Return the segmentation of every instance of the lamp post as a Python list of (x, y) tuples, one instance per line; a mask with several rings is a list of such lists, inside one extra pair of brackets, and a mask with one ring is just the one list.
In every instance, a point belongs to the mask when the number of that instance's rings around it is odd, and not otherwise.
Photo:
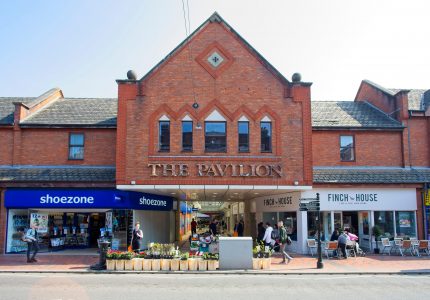
[[(317, 250), (318, 252), (317, 269), (322, 269), (324, 266), (322, 260), (321, 238), (321, 217), (320, 208), (318, 208), (317, 221), (317, 236), (318, 246)], [(320, 200), (320, 196), (318, 192), (316, 195), (316, 200), (319, 204)]]

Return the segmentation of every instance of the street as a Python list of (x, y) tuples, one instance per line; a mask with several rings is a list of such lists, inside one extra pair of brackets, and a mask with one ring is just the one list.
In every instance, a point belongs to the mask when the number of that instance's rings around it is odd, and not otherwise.
[(79, 300), (94, 299), (184, 299), (266, 299), (352, 299), (428, 299), (430, 295), (430, 275), (301, 275), (227, 275), (183, 274), (124, 274), (120, 275), (102, 274), (22, 274), (0, 273), (0, 299), (5, 300), (20, 299), (67, 300), (75, 299)]

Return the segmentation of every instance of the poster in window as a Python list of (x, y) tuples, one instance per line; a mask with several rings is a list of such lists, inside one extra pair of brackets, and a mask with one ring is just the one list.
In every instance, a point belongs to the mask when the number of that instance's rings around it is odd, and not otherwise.
[(410, 228), (411, 226), (411, 222), (410, 213), (405, 213), (399, 212), (399, 226), (402, 228)]
[(30, 220), (30, 227), (35, 226), (37, 227), (37, 231), (40, 233), (47, 233), (48, 231), (48, 214), (42, 213), (31, 213)]
[(111, 212), (106, 212), (105, 226), (107, 230), (107, 231), (112, 232), (113, 227), (112, 216), (112, 212), (110, 211)]

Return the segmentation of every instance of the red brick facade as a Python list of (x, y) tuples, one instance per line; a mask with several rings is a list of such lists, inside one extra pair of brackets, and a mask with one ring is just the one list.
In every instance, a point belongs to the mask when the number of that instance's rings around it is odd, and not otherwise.
[[(294, 85), (284, 82), (270, 70), (266, 64), (239, 38), (219, 22), (209, 23), (193, 36), (189, 45), (183, 45), (155, 70), (138, 83), (119, 83), (119, 102), (117, 143), (118, 147), (117, 160), (117, 184), (130, 184), (131, 180), (139, 184), (228, 184), (292, 185), (295, 180), (302, 185), (311, 185), (312, 162), (311, 157), (310, 88), (300, 84)], [(220, 163), (237, 164), (249, 161), (256, 164), (282, 164), (284, 175), (280, 178), (197, 178), (195, 169), (190, 172), (190, 176), (182, 178), (167, 178), (151, 177), (151, 170), (147, 164), (168, 163)], [(193, 153), (181, 153), (181, 119), (187, 115), (192, 118), (195, 126), (199, 122), (204, 128), (204, 119), (216, 109), (227, 120), (227, 153), (205, 153), (204, 144), (204, 129), (194, 129), (193, 138)], [(215, 75), (202, 66), (201, 59), (214, 48), (221, 49), (228, 60), (228, 66), (222, 67)], [(158, 119), (165, 114), (171, 121), (170, 153), (158, 152)], [(244, 115), (250, 122), (250, 153), (238, 153), (238, 142), (237, 121)], [(266, 116), (272, 120), (272, 153), (261, 153), (260, 148), (260, 121)], [(193, 89), (196, 101), (199, 105), (198, 110), (192, 107), (194, 100)]]

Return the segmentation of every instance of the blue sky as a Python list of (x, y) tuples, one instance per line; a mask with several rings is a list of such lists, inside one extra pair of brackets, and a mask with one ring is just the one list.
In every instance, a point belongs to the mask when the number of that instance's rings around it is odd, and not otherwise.
[[(289, 79), (294, 72), (301, 72), (303, 80), (313, 82), (312, 95), (313, 100), (352, 100), (362, 79), (369, 79), (387, 87), (406, 88), (429, 88), (430, 52), (428, 13), (430, 6), (426, 1), (411, 0), (407, 1), (366, 0), (356, 1), (334, 0), (329, 1), (313, 0), (291, 1), (189, 0), (191, 31), (197, 27), (216, 11), (285, 76)], [(60, 87), (67, 97), (117, 97), (117, 86), (115, 80), (125, 78), (127, 70), (134, 69), (141, 77), (185, 38), (185, 31), (181, 0), (135, 1), (88, 0), (60, 1), (43, 0), (37, 1), (14, 0), (0, 2), (0, 96), (37, 96), (53, 87)]]

